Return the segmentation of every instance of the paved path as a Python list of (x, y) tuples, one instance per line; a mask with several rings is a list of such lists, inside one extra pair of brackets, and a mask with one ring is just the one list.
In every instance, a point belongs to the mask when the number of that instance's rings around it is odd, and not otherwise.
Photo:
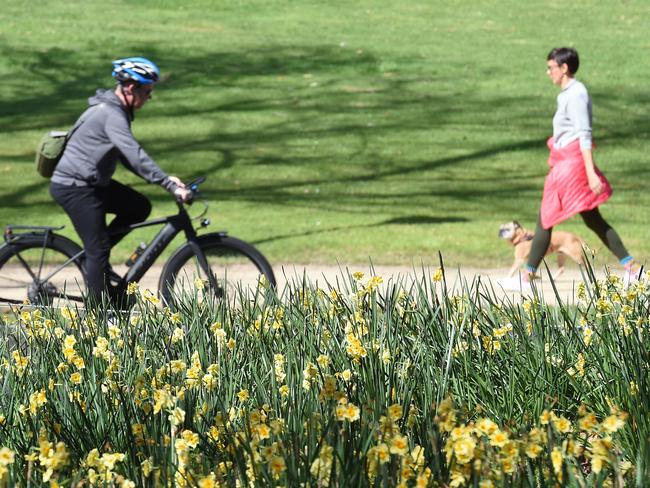
[[(371, 269), (369, 265), (318, 265), (274, 264), (274, 269), (278, 283), (279, 290), (283, 289), (287, 282), (302, 281), (304, 276), (311, 282), (322, 287), (326, 287), (327, 283), (334, 285), (345, 280), (347, 272), (352, 273), (358, 271), (364, 272), (365, 280), (374, 275), (381, 276), (385, 284), (392, 281), (401, 280), (409, 285), (415, 277), (422, 277), (424, 272), (429, 278), (438, 268), (419, 268), (400, 266), (388, 266), (376, 265)], [(508, 268), (492, 268), (488, 269), (472, 268), (464, 268), (456, 269), (446, 268), (447, 287), (454, 292), (460, 292), (463, 282), (470, 284), (477, 279), (493, 288), (497, 296), (508, 296), (518, 300), (522, 296), (518, 293), (504, 291), (496, 281), (507, 276)], [(576, 284), (583, 281), (578, 267), (570, 267), (555, 282), (559, 295), (563, 301), (574, 302)], [(152, 267), (141, 281), (140, 286), (156, 292), (161, 267)], [(546, 303), (556, 303), (556, 298), (548, 277), (544, 277), (536, 283)], [(605, 276), (605, 270), (601, 269), (596, 273), (599, 278)], [(116, 266), (116, 271), (121, 273), (126, 270)]]
[[(368, 265), (327, 266), (319, 265), (275, 265), (274, 269), (280, 290), (286, 282), (306, 275), (309, 280), (322, 286), (326, 283), (335, 284), (337, 279), (341, 280), (349, 272), (361, 271), (365, 274), (364, 281), (374, 275), (381, 276), (385, 283), (400, 279), (407, 283), (411, 282), (416, 277), (422, 277), (424, 272), (428, 278), (436, 272), (437, 268), (419, 268), (396, 266), (385, 266), (377, 265), (371, 270)], [(454, 292), (460, 292), (463, 288), (463, 283), (470, 285), (478, 279), (487, 286), (492, 288), (498, 297), (509, 296), (519, 301), (521, 294), (517, 292), (506, 292), (496, 281), (506, 277), (509, 268), (493, 268), (485, 269), (468, 267), (453, 269), (447, 268), (445, 271), (448, 288)], [(565, 302), (574, 303), (576, 285), (583, 281), (579, 268), (569, 268), (554, 281), (559, 297)], [(557, 301), (553, 287), (548, 276), (544, 275), (541, 279), (536, 281), (536, 285), (541, 295), (547, 303), (556, 303)], [(606, 277), (605, 268), (596, 272), (598, 278)]]

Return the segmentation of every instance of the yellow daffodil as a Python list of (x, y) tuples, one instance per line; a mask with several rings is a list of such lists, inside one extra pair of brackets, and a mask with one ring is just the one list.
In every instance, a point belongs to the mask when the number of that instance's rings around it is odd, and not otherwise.
[(625, 423), (625, 416), (620, 415), (609, 415), (601, 424), (602, 429), (609, 433), (613, 433), (619, 430), (624, 427)]
[(237, 396), (239, 400), (241, 403), (245, 403), (250, 397), (249, 391), (246, 389), (241, 389), (237, 394)]
[(497, 447), (504, 447), (509, 440), (508, 434), (506, 432), (499, 430), (495, 430), (489, 437), (490, 441), (490, 445)]
[(482, 418), (476, 423), (476, 427), (481, 434), (489, 436), (494, 433), (498, 429), (498, 425), (491, 420), (487, 418)]
[(390, 453), (402, 456), (406, 455), (408, 453), (409, 447), (407, 438), (398, 434), (398, 435), (393, 436), (390, 442)]
[(561, 451), (559, 447), (554, 447), (551, 453), (551, 459), (553, 467), (555, 474), (558, 475), (561, 473), (563, 461), (563, 456)]
[(432, 276), (432, 280), (435, 282), (441, 282), (443, 278), (444, 274), (443, 275), (443, 270), (442, 268), (438, 268), (434, 273)]
[(398, 404), (394, 404), (389, 407), (388, 408), (388, 415), (390, 419), (394, 421), (398, 421), (402, 418), (403, 414), (403, 409), (401, 405)]

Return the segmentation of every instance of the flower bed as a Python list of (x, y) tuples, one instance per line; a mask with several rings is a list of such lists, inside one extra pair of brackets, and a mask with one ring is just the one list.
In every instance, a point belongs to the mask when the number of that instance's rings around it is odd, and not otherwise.
[(393, 284), (357, 273), (326, 289), (295, 281), (278, 295), (264, 286), (221, 300), (205, 300), (203, 283), (193, 296), (182, 297), (176, 312), (161, 307), (153, 293), (130, 288), (139, 297), (133, 313), (107, 316), (107, 311), (39, 310), (26, 305), (5, 317), (0, 339), (0, 485), (42, 484), (117, 486), (377, 486), (625, 486), (648, 475), (648, 361), (648, 285), (644, 279), (626, 290), (616, 277), (580, 285), (577, 304), (549, 307), (534, 298), (518, 303), (497, 300), (488, 288), (475, 285), (447, 291), (443, 272)]

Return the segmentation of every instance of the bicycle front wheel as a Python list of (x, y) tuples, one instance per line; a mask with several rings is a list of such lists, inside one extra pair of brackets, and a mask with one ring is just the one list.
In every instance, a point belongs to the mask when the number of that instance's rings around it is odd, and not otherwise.
[(62, 236), (52, 234), (47, 237), (43, 234), (23, 234), (17, 236), (0, 249), (0, 300), (17, 303), (27, 301), (36, 305), (62, 306), (64, 302), (71, 301), (81, 302), (86, 292), (86, 279), (84, 270), (82, 249), (72, 241)]
[(173, 304), (174, 300), (197, 296), (200, 300), (207, 295), (219, 298), (242, 291), (246, 292), (256, 289), (262, 279), (275, 288), (276, 282), (272, 268), (266, 258), (250, 244), (235, 238), (219, 234), (210, 234), (198, 237), (197, 242), (205, 256), (211, 277), (207, 273), (190, 244), (186, 243), (172, 255), (163, 269), (159, 283), (160, 297), (168, 304)]

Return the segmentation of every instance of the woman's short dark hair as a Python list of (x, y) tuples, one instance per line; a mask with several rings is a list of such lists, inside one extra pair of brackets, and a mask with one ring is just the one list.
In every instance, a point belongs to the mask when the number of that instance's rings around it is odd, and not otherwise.
[(562, 47), (560, 48), (555, 48), (550, 51), (547, 57), (547, 60), (554, 60), (558, 66), (562, 66), (563, 64), (567, 64), (569, 72), (573, 75), (578, 71), (579, 65), (579, 57), (577, 51), (572, 48)]

